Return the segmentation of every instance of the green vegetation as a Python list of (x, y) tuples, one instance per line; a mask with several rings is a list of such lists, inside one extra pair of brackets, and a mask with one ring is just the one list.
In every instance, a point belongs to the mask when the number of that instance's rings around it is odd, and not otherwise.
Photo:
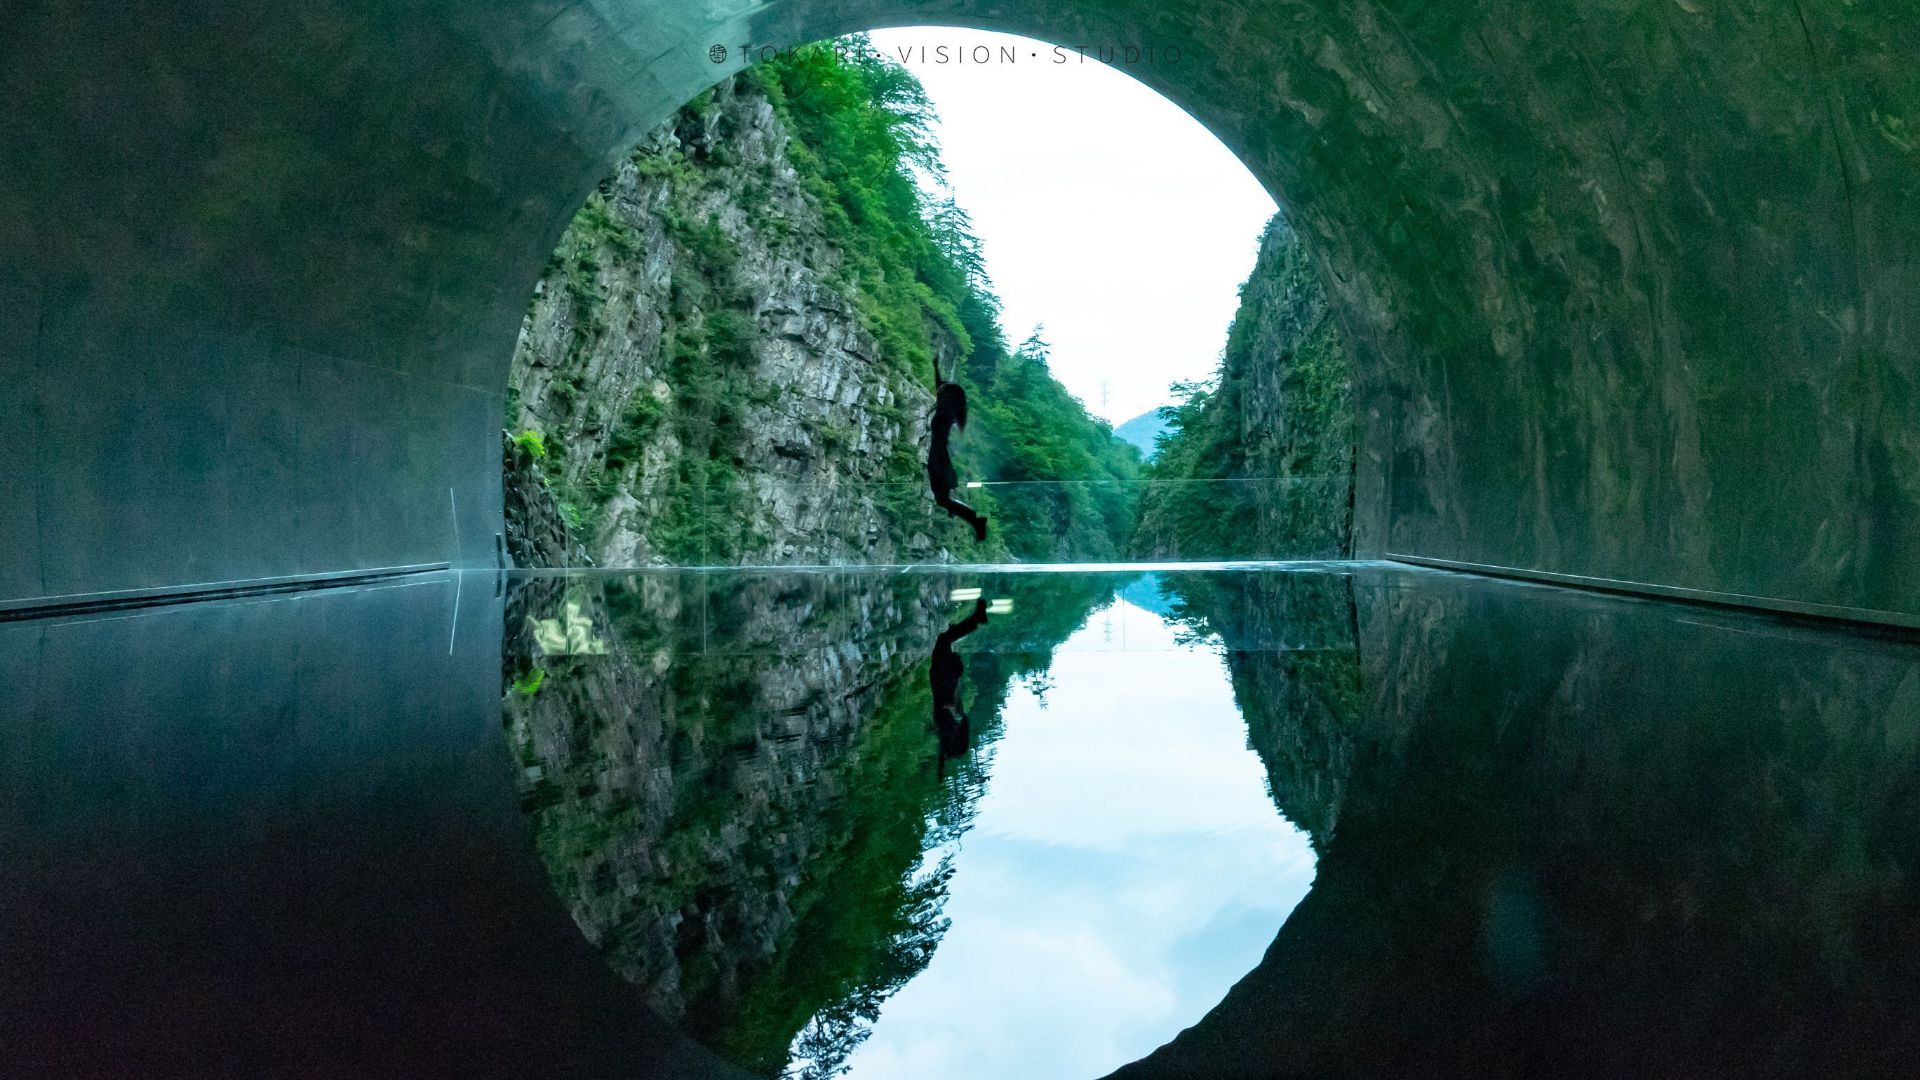
[[(854, 295), (864, 324), (912, 377), (930, 388), (943, 342), (952, 356), (939, 373), (968, 389), (972, 425), (957, 455), (964, 476), (991, 486), (961, 493), (996, 522), (995, 550), (974, 550), (970, 540), (949, 541), (966, 554), (1032, 560), (1113, 558), (1123, 554), (1137, 505), (1138, 455), (1072, 397), (1047, 369), (1047, 347), (1037, 332), (1017, 350), (1009, 348), (1000, 326), (1001, 305), (985, 275), (981, 247), (966, 214), (951, 198), (929, 198), (913, 171), (938, 179), (944, 174), (931, 130), (934, 111), (913, 75), (866, 48), (802, 48), (754, 71), (795, 134), (789, 155), (825, 206), (829, 238), (847, 256), (838, 273)], [(925, 474), (915, 457), (890, 464), (889, 472), (912, 488)], [(1042, 490), (1035, 482), (1070, 482)]]
[(511, 691), (523, 697), (531, 697), (538, 692), (546, 677), (545, 669), (536, 667), (515, 677), (510, 686)]
[[(523, 773), (522, 801), (556, 892), (600, 928), (599, 946), (612, 964), (653, 992), (646, 973), (664, 974), (689, 1033), (756, 1073), (828, 1078), (865, 1038), (882, 1002), (926, 966), (947, 927), (943, 912), (951, 869), (942, 850), (971, 824), (1002, 724), (999, 714), (1015, 681), (1044, 674), (1055, 648), (1113, 594), (1114, 578), (1082, 575), (1013, 575), (994, 584), (994, 596), (1011, 595), (1015, 614), (996, 617), (966, 641), (967, 671), (961, 698), (971, 716), (971, 752), (939, 768), (926, 663), (938, 623), (876, 626), (868, 613), (897, 598), (918, 607), (928, 585), (884, 597), (869, 591), (824, 608), (811, 590), (743, 592), (726, 641), (713, 644), (704, 619), (690, 617), (645, 580), (616, 581), (597, 595), (555, 585), (536, 604), (542, 612), (585, 603), (610, 644), (606, 654), (535, 659), (531, 635), (510, 639), (504, 671), (506, 725)], [(873, 645), (857, 692), (820, 695), (802, 708), (813, 749), (798, 757), (767, 740), (769, 682), (782, 683), (782, 668), (816, 663), (805, 646), (770, 658), (752, 644), (783, 626), (804, 609), (810, 642)], [(757, 771), (806, 761), (804, 783), (767, 785)], [(638, 761), (630, 732), (658, 724)], [(550, 672), (537, 700), (520, 691), (543, 669)], [(763, 954), (756, 931), (785, 926)], [(902, 588), (894, 577), (874, 577), (868, 590)]]
[[(660, 330), (650, 381), (582, 426), (604, 440), (521, 434), (575, 536), (599, 536), (609, 505), (626, 493), (626, 527), (643, 532), (647, 557), (683, 564), (733, 563), (762, 557), (784, 534), (769, 500), (804, 502), (818, 489), (857, 506), (844, 511), (785, 505), (836, 552), (943, 547), (962, 560), (1072, 561), (1340, 557), (1350, 550), (1354, 425), (1348, 358), (1307, 255), (1280, 216), (1270, 222), (1213, 380), (1179, 386), (1151, 465), (1067, 392), (1049, 370), (1049, 348), (1038, 328), (1017, 347), (1010, 345), (969, 217), (944, 188), (929, 99), (913, 75), (867, 48), (800, 48), (741, 74), (729, 88), (689, 103), (673, 123), (702, 136), (650, 141), (634, 152), (633, 168), (650, 179), (646, 211), (672, 244)], [(816, 414), (784, 417), (813, 473), (762, 483), (773, 452), (754, 434), (792, 392), (763, 371), (773, 316), (762, 316), (769, 249), (807, 264), (878, 346), (866, 383), (879, 382), (859, 422)], [(572, 338), (544, 386), (545, 414), (566, 415), (597, 392), (580, 385), (586, 354), (603, 366), (640, 315), (603, 294), (609, 271), (648, 259), (641, 219), (610, 183), (588, 200), (553, 256), (547, 292), (564, 300)], [(925, 478), (926, 422), (936, 373), (967, 388), (972, 424), (954, 446), (967, 500), (994, 523), (984, 545), (933, 507)], [(772, 168), (742, 169), (742, 149), (724, 136), (742, 114), (743, 97), (772, 109), (803, 199)], [(888, 434), (877, 444), (862, 439), (867, 422)], [(773, 183), (788, 185), (785, 199), (765, 198)]]
[(1245, 285), (1215, 379), (1208, 383), (1175, 384), (1178, 403), (1163, 411), (1169, 424), (1145, 473), (1148, 483), (1132, 548), (1139, 556), (1177, 559), (1324, 558), (1345, 556), (1350, 550), (1354, 424), (1349, 362), (1316, 276), (1298, 242), (1278, 214), (1263, 233), (1259, 260)]
[[(968, 828), (987, 782), (988, 755), (974, 753), (950, 763), (944, 775), (932, 768), (931, 697), (922, 661), (886, 689), (879, 707), (863, 719), (860, 744), (827, 820), (813, 823), (833, 840), (809, 861), (807, 879), (789, 901), (801, 918), (765, 969), (755, 973), (735, 1008), (716, 1001), (700, 1032), (733, 1060), (759, 1072), (778, 1073), (796, 1058), (806, 1062), (798, 1077), (829, 1078), (866, 1037), (884, 1001), (926, 967), (948, 925), (942, 913), (952, 870), (946, 856), (929, 857)], [(996, 742), (1004, 730), (1000, 714), (1014, 681), (1044, 674), (1057, 644), (1073, 633), (1112, 595), (1114, 581), (1100, 575), (1004, 581), (1000, 591), (1012, 593), (1017, 616), (997, 619), (968, 640), (968, 668), (962, 698), (972, 718), (971, 745), (978, 749)]]
[(536, 461), (545, 459), (548, 453), (544, 438), (537, 430), (524, 430), (513, 438), (514, 443), (529, 454)]
[(988, 487), (976, 491), (978, 508), (992, 515), (1012, 557), (1025, 561), (1109, 561), (1123, 556), (1139, 505), (1139, 453), (1113, 435), (1109, 424), (1092, 416), (1048, 373), (1048, 347), (1037, 331), (1011, 353), (1004, 347), (990, 309), (963, 308), (963, 316), (973, 329), (976, 343), (960, 377), (979, 389), (970, 391), (977, 458), (984, 459)]
[(931, 868), (922, 866), (928, 815), (941, 810), (940, 779), (927, 763), (930, 694), (923, 674), (907, 671), (883, 692), (882, 705), (863, 720), (863, 739), (844, 778), (846, 798), (832, 805), (828, 820), (817, 823), (826, 842), (788, 902), (800, 917), (765, 969), (755, 974), (735, 1008), (699, 1009), (695, 1023), (699, 1033), (730, 1058), (763, 1075), (784, 1070), (793, 1041), (818, 1015), (809, 1055), (818, 1063), (843, 1058), (861, 1039), (883, 1000), (924, 969), (947, 925), (940, 914), (950, 870), (943, 862)]
[[(758, 369), (755, 348), (769, 331), (756, 316), (757, 289), (742, 280), (740, 244), (712, 211), (716, 193), (748, 215), (746, 233), (778, 248), (804, 227), (810, 240), (806, 257), (878, 343), (880, 374), (903, 405), (874, 407), (903, 432), (879, 462), (861, 462), (854, 486), (871, 494), (883, 527), (896, 542), (931, 528), (937, 542), (967, 559), (1101, 559), (1123, 555), (1137, 504), (1138, 457), (1051, 377), (1040, 338), (1011, 350), (999, 326), (1000, 304), (983, 272), (980, 246), (963, 211), (938, 191), (943, 175), (927, 94), (911, 73), (866, 48), (836, 49), (830, 43), (793, 51), (736, 77), (768, 100), (788, 137), (784, 152), (817, 214), (797, 225), (752, 196), (772, 180), (719, 169), (738, 157), (723, 137), (697, 158), (678, 144), (645, 143), (631, 158), (641, 175), (664, 181), (660, 217), (676, 249), (660, 347), (663, 394), (640, 390), (615, 419), (599, 460), (568, 462), (562, 441), (550, 436), (542, 472), (575, 533), (596, 533), (609, 504), (647, 464), (649, 545), (662, 559), (680, 563), (732, 563), (765, 545), (750, 494), (747, 432), (756, 408), (777, 405), (779, 393)], [(572, 332), (559, 371), (580, 371), (582, 351), (628, 331), (610, 313), (603, 270), (645, 258), (642, 234), (611, 201), (615, 189), (604, 183), (574, 219), (547, 268), (547, 288), (567, 302)], [(973, 422), (954, 450), (964, 480), (990, 485), (962, 494), (996, 519), (989, 541), (976, 545), (968, 529), (933, 510), (924, 472), (925, 431), (936, 369), (968, 388)], [(848, 466), (857, 433), (842, 424), (808, 431), (836, 466)], [(589, 392), (563, 374), (544, 387), (548, 401), (564, 415)], [(683, 107), (673, 123), (702, 131), (720, 106), (710, 92)], [(1070, 481), (1070, 487), (1042, 491), (1036, 482)], [(822, 474), (827, 482), (847, 479), (838, 468)], [(722, 180), (745, 188), (717, 192)]]

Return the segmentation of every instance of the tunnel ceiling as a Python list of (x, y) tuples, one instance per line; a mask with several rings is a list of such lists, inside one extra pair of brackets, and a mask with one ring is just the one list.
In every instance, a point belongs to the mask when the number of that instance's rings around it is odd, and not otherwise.
[(500, 512), (497, 448), (501, 391), (525, 297), (568, 217), (620, 153), (677, 105), (737, 67), (740, 43), (784, 45), (881, 25), (947, 23), (1013, 31), (1067, 44), (1148, 46), (1180, 59), (1128, 69), (1210, 126), (1280, 198), (1311, 245), (1359, 365), (1359, 549), (1920, 619), (1920, 388), (1915, 387), (1920, 230), (1920, 11), (1911, 5), (1521, 2), (898, 3), (669, 4), (636, 2), (197, 4), (75, 1), (15, 5), (0, 60), (9, 107), (0, 123), (0, 358), (0, 424), (16, 441), (0, 471), (0, 600), (15, 606), (63, 597), (408, 566), (493, 564)]

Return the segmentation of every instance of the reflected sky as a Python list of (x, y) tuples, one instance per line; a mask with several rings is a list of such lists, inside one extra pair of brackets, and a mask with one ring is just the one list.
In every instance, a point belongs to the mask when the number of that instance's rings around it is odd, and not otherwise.
[[(1160, 617), (1119, 599), (1064, 643), (1043, 680), (1022, 682), (1009, 697), (986, 791), (974, 826), (954, 847), (955, 874), (944, 913), (953, 921), (927, 969), (885, 1004), (871, 1038), (850, 1058), (851, 1077), (1095, 1077), (1149, 1052), (1204, 1015), (1259, 958), (1313, 881), (1314, 863), (1307, 836), (1277, 814), (1216, 646), (1180, 644)], [(1117, 623), (1125, 627), (1126, 652), (1107, 649)]]
[[(1125, 1080), (1239, 1075), (1445, 1077), (1913, 1076), (1920, 1044), (1920, 642), (1760, 617), (1371, 564), (1332, 569), (1167, 573), (1182, 618), (1221, 634), (1229, 654), (1180, 646), (1144, 584), (1090, 575), (574, 575), (526, 577), (503, 594), (442, 574), (398, 585), (0, 625), (0, 655), (14, 687), (0, 721), (0, 1057), (6, 1077), (481, 1076), (687, 1080), (780, 1072), (807, 1018), (848, 999), (879, 1014), (835, 1029), (859, 1077), (1096, 1077), (1150, 1049)], [(1013, 603), (963, 643), (977, 755), (939, 762), (929, 652), (956, 618), (955, 587)], [(952, 878), (923, 896), (899, 888), (931, 838), (959, 835)], [(1266, 797), (1267, 776), (1322, 853), (1317, 867)]]

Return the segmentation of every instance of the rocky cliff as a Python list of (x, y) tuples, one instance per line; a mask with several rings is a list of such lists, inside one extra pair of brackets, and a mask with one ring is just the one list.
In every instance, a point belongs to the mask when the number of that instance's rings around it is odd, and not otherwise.
[(520, 439), (502, 438), (504, 540), (515, 567), (557, 567), (589, 565), (593, 562), (583, 546), (574, 539), (562, 507), (544, 478), (541, 462), (546, 454), (543, 443), (528, 435)]
[(1149, 469), (1149, 486), (1134, 544), (1138, 554), (1186, 559), (1236, 557), (1297, 558), (1341, 557), (1350, 550), (1354, 417), (1349, 361), (1318, 278), (1298, 238), (1283, 216), (1275, 215), (1263, 234), (1255, 267), (1245, 283), (1213, 386), (1192, 388), (1185, 402), (1166, 411), (1175, 435)]
[[(765, 1075), (782, 1071), (798, 1038), (819, 1077), (861, 1039), (879, 1003), (927, 963), (944, 927), (945, 869), (930, 853), (965, 830), (985, 781), (986, 756), (969, 752), (947, 761), (936, 736), (927, 666), (938, 634), (957, 616), (947, 576), (854, 573), (804, 576), (658, 574), (521, 580), (509, 598), (503, 669), (503, 719), (536, 843), (558, 894), (589, 941), (662, 1012), (731, 1059)], [(991, 744), (1000, 733), (999, 710), (1014, 679), (1045, 670), (1053, 650), (1112, 592), (1113, 581), (1097, 575), (1015, 575), (990, 587), (1011, 596), (1021, 619), (995, 618), (969, 646), (963, 699), (971, 716), (970, 748)]]
[[(725, 81), (650, 135), (594, 194), (570, 226), (537, 288), (522, 329), (510, 377), (507, 424), (512, 432), (536, 432), (547, 451), (539, 466), (587, 555), (599, 566), (637, 566), (672, 562), (903, 561), (939, 555), (918, 466), (931, 397), (924, 374), (881, 342), (862, 316), (849, 253), (831, 237), (825, 217), (839, 211), (819, 177), (795, 164), (812, 160), (784, 122), (767, 78), (751, 72)], [(947, 328), (930, 320), (922, 333), (950, 367), (960, 344)], [(539, 552), (522, 548), (515, 561), (538, 564)]]
[(1362, 750), (1364, 705), (1354, 581), (1349, 575), (1284, 573), (1251, 574), (1228, 581), (1205, 573), (1167, 574), (1162, 585), (1175, 619), (1198, 633), (1219, 636), (1237, 707), (1248, 724), (1248, 744), (1265, 766), (1269, 791), (1282, 815), (1309, 834), (1317, 852), (1332, 840), (1356, 756)]
[[(510, 603), (504, 702), (506, 733), (521, 762), (523, 798), (554, 885), (589, 941), (663, 1013), (742, 1063), (777, 1072), (795, 1032), (841, 988), (805, 964), (809, 934), (838, 918), (869, 919), (880, 952), (906, 904), (906, 876), (920, 857), (929, 808), (940, 802), (923, 666), (948, 610), (945, 582), (926, 578), (821, 596), (787, 579), (752, 580), (718, 598), (685, 577), (615, 579), (602, 588), (553, 578), (526, 582)], [(719, 639), (708, 634), (709, 619), (726, 625)], [(851, 947), (844, 964), (867, 958)]]

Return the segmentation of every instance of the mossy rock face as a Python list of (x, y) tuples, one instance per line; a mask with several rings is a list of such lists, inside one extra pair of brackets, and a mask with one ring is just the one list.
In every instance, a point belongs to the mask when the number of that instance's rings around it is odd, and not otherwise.
[[(594, 192), (563, 234), (524, 320), (509, 379), (510, 425), (553, 446), (544, 475), (567, 524), (599, 564), (888, 563), (1006, 558), (1096, 560), (1118, 556), (1132, 527), (1133, 456), (1045, 371), (1045, 356), (1008, 350), (963, 211), (923, 194), (911, 170), (937, 153), (924, 129), (928, 108), (919, 84), (896, 67), (854, 64), (833, 51), (814, 48), (720, 83), (658, 126)], [(1101, 481), (1098, 497), (1065, 490), (1059, 508), (1009, 508), (985, 544), (937, 512), (925, 483), (924, 459), (935, 366), (975, 395), (973, 435), (960, 450), (968, 480)]]
[(1255, 266), (1245, 283), (1220, 364), (1211, 383), (1186, 387), (1187, 399), (1165, 411), (1171, 435), (1148, 470), (1140, 520), (1132, 541), (1136, 556), (1161, 560), (1263, 559), (1332, 559), (1351, 554), (1354, 425), (1351, 360), (1298, 235), (1276, 214), (1264, 232)]

